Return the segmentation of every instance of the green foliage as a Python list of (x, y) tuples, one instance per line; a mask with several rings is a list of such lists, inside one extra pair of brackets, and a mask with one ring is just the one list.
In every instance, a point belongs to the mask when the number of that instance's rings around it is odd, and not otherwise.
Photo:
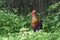
[(18, 16), (15, 14), (11, 12), (7, 12), (7, 10), (5, 9), (1, 10), (0, 11), (0, 32), (1, 34), (5, 33), (9, 33), (14, 32), (12, 33), (19, 32), (21, 30), (19, 29), (23, 27), (30, 28), (31, 24), (30, 26), (31, 21), (31, 17), (29, 13), (26, 17), (22, 15)]
[(49, 12), (54, 11), (52, 10), (56, 10), (57, 7), (60, 6), (60, 2), (56, 3), (50, 6), (49, 7), (47, 10)]
[[(59, 40), (60, 38), (60, 30), (59, 32), (49, 33), (51, 32), (47, 33), (48, 32), (38, 31), (34, 32), (31, 30), (29, 31), (20, 31), (20, 33), (14, 33), (10, 34), (5, 37), (3, 36), (4, 37), (0, 36), (0, 39), (5, 40)], [(23, 29), (22, 28), (22, 30), (23, 30)]]
[(21, 27), (23, 27), (30, 28), (31, 24), (30, 26), (31, 20), (31, 15), (29, 14), (26, 16), (20, 15), (19, 17), (21, 24), (20, 22)]
[(53, 32), (55, 33), (49, 33), (51, 32), (47, 33), (42, 31), (38, 31), (34, 32), (32, 30), (27, 32), (26, 31), (22, 32), (19, 33), (23, 35), (21, 35), (21, 40), (23, 39), (24, 40), (57, 40), (58, 38), (59, 36), (60, 38), (59, 33)]
[(0, 33), (6, 33), (11, 32), (15, 32), (20, 30), (20, 20), (17, 15), (12, 14), (14, 13), (9, 13), (5, 11), (0, 10)]
[[(44, 21), (43, 24), (43, 26), (44, 30), (49, 32), (52, 31), (53, 32), (59, 29), (60, 27), (60, 21), (58, 20), (60, 20), (59, 16), (60, 18), (59, 14), (60, 16), (60, 11), (58, 11), (59, 8), (56, 8), (59, 6), (60, 7), (60, 2), (56, 3), (50, 6), (49, 7), (47, 10), (48, 11), (47, 14), (48, 14), (43, 21)], [(55, 12), (55, 10), (56, 10), (56, 11)]]

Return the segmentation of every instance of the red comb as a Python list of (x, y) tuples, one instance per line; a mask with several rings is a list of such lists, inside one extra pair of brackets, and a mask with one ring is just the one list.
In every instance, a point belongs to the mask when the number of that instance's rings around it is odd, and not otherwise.
[(35, 13), (36, 11), (37, 10), (32, 10), (32, 13)]

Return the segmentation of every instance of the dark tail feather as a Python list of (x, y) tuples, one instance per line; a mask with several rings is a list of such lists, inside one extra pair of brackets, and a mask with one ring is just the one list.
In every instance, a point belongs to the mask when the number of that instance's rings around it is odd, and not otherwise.
[(35, 27), (35, 28), (33, 29), (35, 33), (36, 30), (38, 30), (42, 29), (43, 25), (42, 27), (42, 20), (40, 21), (39, 22)]

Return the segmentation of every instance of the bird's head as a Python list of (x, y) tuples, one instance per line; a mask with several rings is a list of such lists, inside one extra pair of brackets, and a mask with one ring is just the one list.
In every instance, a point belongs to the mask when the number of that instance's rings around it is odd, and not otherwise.
[(34, 10), (36, 9), (32, 10), (31, 15), (34, 16), (35, 16), (36, 10)]

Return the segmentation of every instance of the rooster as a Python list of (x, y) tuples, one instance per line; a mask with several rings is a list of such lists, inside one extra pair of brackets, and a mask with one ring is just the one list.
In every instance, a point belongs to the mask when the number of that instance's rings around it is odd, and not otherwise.
[(34, 31), (35, 32), (37, 30), (42, 29), (42, 20), (39, 20), (36, 15), (35, 12), (36, 14), (36, 10), (32, 10), (31, 14), (32, 16), (32, 20), (31, 24), (32, 28)]

